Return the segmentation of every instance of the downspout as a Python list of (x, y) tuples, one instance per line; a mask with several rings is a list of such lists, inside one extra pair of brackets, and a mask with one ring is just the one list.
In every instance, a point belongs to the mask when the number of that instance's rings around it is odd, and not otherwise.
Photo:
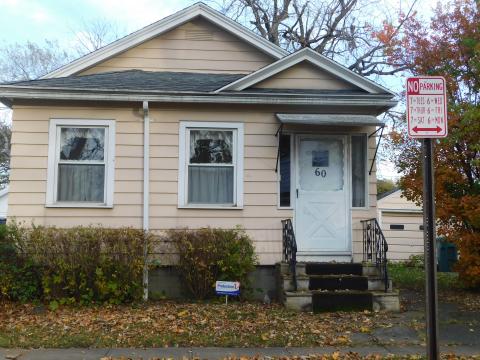
[[(150, 169), (149, 164), (149, 137), (150, 131), (149, 108), (148, 101), (143, 101), (144, 130), (144, 141), (143, 172), (143, 230), (148, 233), (149, 229), (149, 173)], [(143, 300), (146, 301), (148, 300), (148, 248), (147, 237), (144, 243), (144, 258), (143, 281)]]

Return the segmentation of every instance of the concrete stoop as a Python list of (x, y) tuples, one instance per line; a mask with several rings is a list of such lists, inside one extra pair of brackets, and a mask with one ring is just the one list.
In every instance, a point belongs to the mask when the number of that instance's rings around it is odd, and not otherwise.
[(281, 263), (277, 266), (279, 285), (279, 297), (287, 308), (297, 311), (312, 311), (316, 312), (339, 311), (381, 310), (394, 312), (400, 310), (399, 293), (393, 290), (390, 280), (388, 292), (384, 292), (385, 286), (384, 280), (380, 276), (378, 269), (373, 264), (345, 263), (297, 263), (296, 269), (297, 287), (295, 291), (292, 273), (287, 263)]

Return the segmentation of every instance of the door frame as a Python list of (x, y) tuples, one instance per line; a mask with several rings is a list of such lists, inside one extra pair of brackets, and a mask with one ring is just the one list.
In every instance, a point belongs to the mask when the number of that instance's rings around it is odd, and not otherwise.
[(345, 200), (345, 213), (347, 224), (347, 230), (346, 232), (348, 249), (344, 251), (322, 251), (314, 252), (310, 251), (306, 252), (298, 251), (297, 255), (301, 257), (305, 257), (306, 261), (309, 261), (311, 256), (312, 260), (339, 261), (351, 261), (353, 258), (353, 239), (352, 235), (353, 231), (352, 226), (351, 187), (351, 134), (345, 133), (324, 133), (320, 134), (298, 133), (291, 133), (293, 140), (294, 179), (294, 186), (295, 192), (293, 196), (293, 218), (295, 233), (298, 234), (297, 227), (297, 218), (299, 209), (297, 191), (299, 188), (299, 149), (300, 139), (305, 138), (339, 138), (343, 140), (344, 146), (344, 180)]

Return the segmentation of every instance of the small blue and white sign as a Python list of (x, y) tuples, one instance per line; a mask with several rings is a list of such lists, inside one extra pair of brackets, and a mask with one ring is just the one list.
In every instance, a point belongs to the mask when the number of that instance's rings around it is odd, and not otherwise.
[(216, 283), (215, 290), (217, 295), (225, 295), (236, 296), (240, 295), (240, 283), (238, 282), (224, 281), (216, 281)]

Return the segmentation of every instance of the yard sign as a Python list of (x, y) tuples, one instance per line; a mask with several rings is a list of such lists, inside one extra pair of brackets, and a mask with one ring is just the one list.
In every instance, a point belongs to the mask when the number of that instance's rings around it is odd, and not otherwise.
[(240, 283), (238, 282), (224, 281), (216, 281), (215, 288), (217, 295), (223, 295), (238, 296), (240, 293)]
[(415, 138), (441, 138), (446, 137), (448, 132), (447, 126), (446, 86), (444, 77), (434, 76), (423, 76), (421, 77), (412, 77), (407, 79), (407, 106), (408, 136)]

